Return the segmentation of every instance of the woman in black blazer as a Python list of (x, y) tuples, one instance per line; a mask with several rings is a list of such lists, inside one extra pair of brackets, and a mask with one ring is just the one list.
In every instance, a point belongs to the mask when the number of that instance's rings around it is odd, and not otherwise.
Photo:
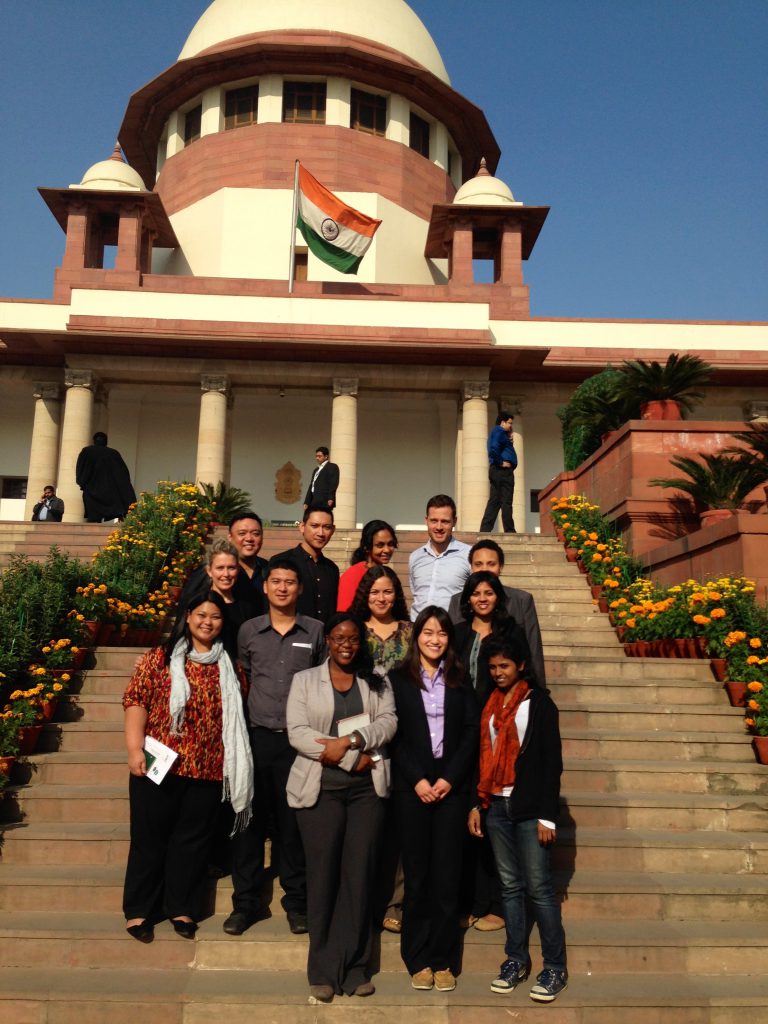
[(464, 825), (471, 796), (471, 780), (478, 743), (478, 706), (453, 648), (454, 628), (445, 610), (431, 605), (419, 613), (403, 665), (389, 674), (397, 709), (398, 731), (391, 747), (394, 804), (402, 846), (402, 858), (405, 881), (401, 952), (414, 988), (447, 991), (454, 989), (462, 952), (458, 905)]

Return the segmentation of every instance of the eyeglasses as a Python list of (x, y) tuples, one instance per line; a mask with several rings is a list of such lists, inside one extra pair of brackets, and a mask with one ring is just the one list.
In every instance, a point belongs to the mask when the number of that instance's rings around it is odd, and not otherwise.
[(341, 638), (337, 638), (330, 634), (329, 639), (336, 647), (351, 647), (349, 648), (359, 647), (361, 642), (359, 637), (347, 638), (349, 637)]

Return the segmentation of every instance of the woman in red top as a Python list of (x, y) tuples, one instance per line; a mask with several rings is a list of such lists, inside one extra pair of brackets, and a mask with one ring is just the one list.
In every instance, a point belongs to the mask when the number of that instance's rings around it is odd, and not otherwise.
[(352, 555), (350, 567), (342, 574), (339, 583), (337, 602), (337, 611), (346, 611), (351, 608), (361, 581), (367, 570), (374, 566), (387, 566), (399, 544), (393, 527), (383, 520), (372, 520), (364, 525), (359, 546)]
[[(225, 605), (218, 593), (210, 592), (197, 595), (179, 616), (168, 643), (148, 652), (140, 661), (123, 698), (126, 743), (128, 751), (131, 840), (125, 879), (123, 906), (129, 934), (143, 943), (152, 941), (154, 923), (168, 916), (176, 932), (186, 938), (193, 938), (201, 911), (201, 900), (208, 850), (214, 837), (219, 804), (224, 799), (229, 800), (237, 816), (235, 828), (245, 827), (249, 818), (253, 786), (253, 766), (243, 710), (241, 682), (219, 638), (224, 623)], [(177, 753), (170, 770), (158, 785), (146, 775), (145, 738), (151, 736)]]

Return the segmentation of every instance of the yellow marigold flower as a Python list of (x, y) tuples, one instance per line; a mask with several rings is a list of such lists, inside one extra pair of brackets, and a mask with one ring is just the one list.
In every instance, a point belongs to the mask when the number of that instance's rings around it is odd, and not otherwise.
[(70, 681), (71, 677), (68, 673), (62, 673), (61, 677), (60, 678), (65, 682), (66, 682)]
[(747, 688), (750, 692), (757, 693), (763, 690), (763, 684), (758, 681), (753, 681), (748, 683)]
[(754, 649), (758, 649), (762, 646), (762, 642), (760, 638), (754, 637), (749, 640), (749, 646)]
[(727, 614), (724, 608), (718, 607), (710, 610), (710, 617), (715, 620), (724, 618)]
[(52, 651), (51, 650), (50, 646), (46, 646), (42, 648), (42, 652), (46, 654), (50, 653)]
[(54, 683), (53, 687), (53, 691), (57, 693), (63, 690), (63, 686), (62, 684), (57, 682), (58, 683)]
[(760, 709), (760, 704), (755, 700), (750, 698), (747, 705), (750, 709), (756, 711)]

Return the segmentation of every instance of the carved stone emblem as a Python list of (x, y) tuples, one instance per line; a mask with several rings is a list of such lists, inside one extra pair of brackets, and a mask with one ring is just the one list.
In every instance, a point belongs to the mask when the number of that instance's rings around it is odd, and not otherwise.
[(276, 471), (275, 478), (275, 496), (278, 501), (284, 504), (293, 504), (301, 499), (301, 471), (290, 461), (289, 461)]

